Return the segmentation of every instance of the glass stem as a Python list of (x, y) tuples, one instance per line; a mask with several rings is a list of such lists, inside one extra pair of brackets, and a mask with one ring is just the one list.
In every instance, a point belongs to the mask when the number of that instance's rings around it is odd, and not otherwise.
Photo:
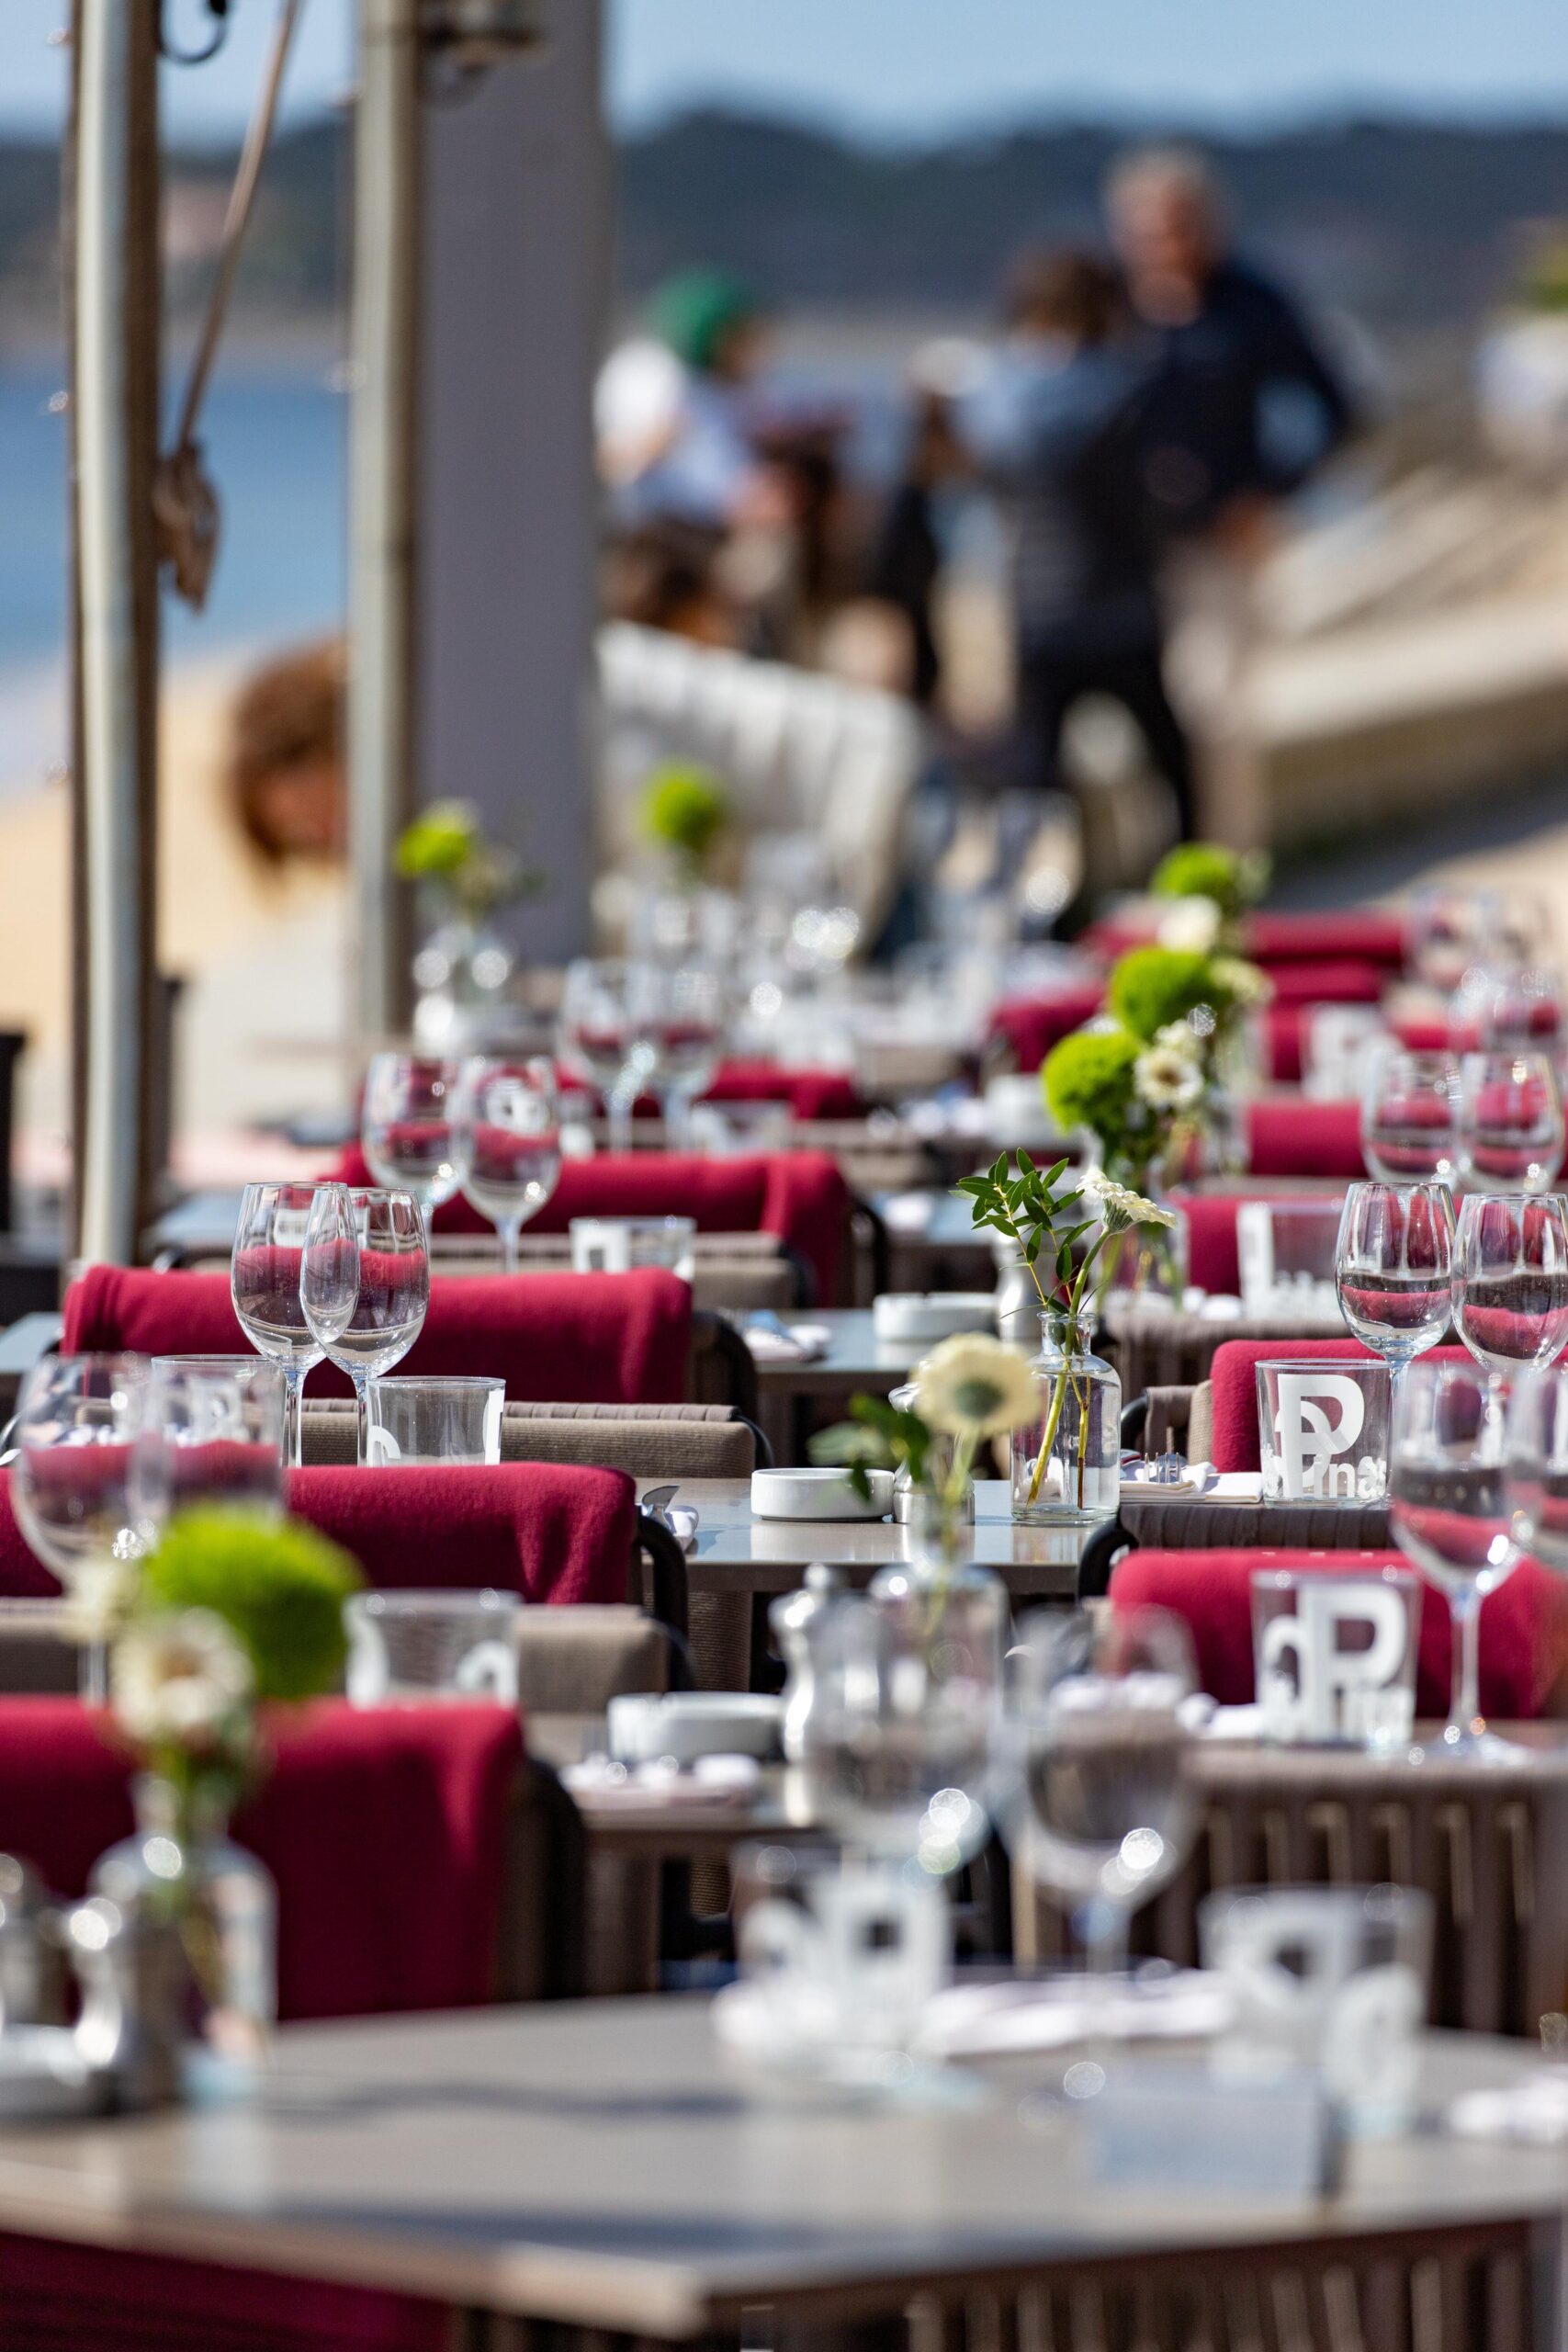
[(355, 1394), (356, 1430), (356, 1459), (359, 1466), (365, 1466), (368, 1460), (368, 1416), (367, 1376), (362, 1370), (353, 1370), (350, 1374)]
[(107, 1645), (102, 1638), (94, 1638), (82, 1645), (78, 1663), (78, 1689), (81, 1699), (86, 1705), (101, 1708), (107, 1704)]
[(607, 1139), (610, 1151), (618, 1154), (629, 1152), (632, 1147), (632, 1128), (636, 1085), (633, 1081), (618, 1083), (606, 1099)]
[(302, 1465), (302, 1414), (303, 1390), (308, 1366), (286, 1363), (282, 1367), (285, 1388), (284, 1426), (284, 1458), (286, 1467), (298, 1468)]
[(1099, 2070), (1102, 2081), (1109, 2070), (1112, 2041), (1111, 2023), (1117, 1983), (1128, 1970), (1129, 1914), (1125, 1906), (1098, 1896), (1082, 1907), (1077, 1925), (1085, 1948), (1087, 2022), (1084, 2043), (1085, 2061)]
[(519, 1240), (523, 1219), (519, 1216), (509, 1218), (497, 1220), (497, 1230), (502, 1247), (503, 1272), (511, 1275), (519, 1272)]
[(1452, 1690), (1450, 1721), (1445, 1730), (1445, 1738), (1455, 1743), (1479, 1736), (1484, 1728), (1479, 1707), (1479, 1626), (1481, 1597), (1472, 1587), (1461, 1597), (1450, 1597), (1451, 1636), (1454, 1647)]
[(673, 1152), (686, 1149), (690, 1142), (690, 1103), (684, 1092), (679, 1088), (671, 1088), (663, 1098), (663, 1117), (666, 1148)]

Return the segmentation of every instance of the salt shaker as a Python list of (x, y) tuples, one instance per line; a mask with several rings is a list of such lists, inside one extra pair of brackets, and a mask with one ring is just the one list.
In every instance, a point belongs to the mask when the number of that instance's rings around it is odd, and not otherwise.
[(839, 1572), (820, 1563), (807, 1568), (803, 1588), (771, 1603), (768, 1618), (778, 1653), (786, 1668), (782, 1736), (785, 1760), (792, 1763), (802, 1760), (804, 1729), (815, 1698), (810, 1634), (816, 1623), (843, 1589)]

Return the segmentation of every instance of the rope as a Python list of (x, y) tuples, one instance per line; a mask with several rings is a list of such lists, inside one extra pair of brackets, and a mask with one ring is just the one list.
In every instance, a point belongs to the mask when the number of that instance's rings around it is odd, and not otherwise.
[(170, 566), (175, 590), (197, 611), (203, 608), (218, 548), (220, 512), (217, 491), (204, 467), (197, 426), (223, 328), (264, 161), (273, 128), (288, 57), (304, 0), (281, 0), (265, 74), (247, 130), (226, 213), (217, 268), (184, 397), (173, 449), (158, 461), (152, 486), (152, 504), (159, 535), (160, 561)]

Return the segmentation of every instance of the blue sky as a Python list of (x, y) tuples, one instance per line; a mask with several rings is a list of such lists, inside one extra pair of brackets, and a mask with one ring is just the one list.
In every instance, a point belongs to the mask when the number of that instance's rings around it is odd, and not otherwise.
[[(620, 119), (642, 121), (712, 95), (854, 124), (887, 136), (918, 136), (989, 121), (1083, 109), (1252, 118), (1368, 102), (1472, 115), (1568, 110), (1568, 7), (1563, 0), (1097, 0), (1088, 8), (1078, 0), (612, 0), (610, 96)], [(234, 26), (225, 55), (207, 67), (166, 75), (170, 126), (178, 132), (231, 131), (243, 117), (273, 17), (271, 0), (234, 0)], [(65, 0), (0, 0), (0, 123), (44, 126), (58, 119), (62, 67), (46, 35), (63, 19)], [(291, 111), (319, 108), (348, 80), (352, 0), (308, 0), (289, 93)], [(199, 0), (169, 0), (176, 27), (201, 23)]]

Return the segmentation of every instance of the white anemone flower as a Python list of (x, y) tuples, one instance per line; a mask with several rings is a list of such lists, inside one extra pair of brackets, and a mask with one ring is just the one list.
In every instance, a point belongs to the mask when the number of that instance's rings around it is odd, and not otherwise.
[(1155, 1046), (1165, 1048), (1196, 1064), (1201, 1064), (1202, 1041), (1189, 1021), (1178, 1021), (1164, 1025), (1156, 1032), (1153, 1041)]
[(970, 1436), (981, 1440), (1005, 1434), (1028, 1424), (1039, 1415), (1040, 1385), (1023, 1351), (984, 1334), (962, 1334), (942, 1342), (918, 1367), (916, 1409), (930, 1427), (957, 1436)]
[(1203, 1076), (1195, 1059), (1173, 1046), (1156, 1045), (1139, 1056), (1134, 1067), (1134, 1087), (1137, 1098), (1156, 1111), (1179, 1112), (1192, 1107), (1203, 1094)]
[(1106, 1229), (1114, 1234), (1135, 1225), (1175, 1227), (1176, 1215), (1110, 1178), (1100, 1170), (1092, 1170), (1083, 1179), (1081, 1192), (1100, 1204)]
[(1274, 991), (1272, 982), (1261, 968), (1245, 958), (1233, 956), (1218, 956), (1213, 959), (1213, 969), (1215, 981), (1235, 1003), (1244, 1007), (1260, 1006), (1271, 1001)]
[(130, 1738), (141, 1746), (209, 1747), (220, 1740), (253, 1696), (254, 1681), (248, 1658), (227, 1624), (214, 1611), (189, 1610), (163, 1613), (130, 1626), (114, 1646), (111, 1671), (111, 1698), (114, 1714)]
[(1158, 924), (1157, 943), (1165, 948), (1205, 955), (1213, 950), (1220, 935), (1221, 921), (1220, 910), (1211, 899), (1191, 896), (1174, 901)]

